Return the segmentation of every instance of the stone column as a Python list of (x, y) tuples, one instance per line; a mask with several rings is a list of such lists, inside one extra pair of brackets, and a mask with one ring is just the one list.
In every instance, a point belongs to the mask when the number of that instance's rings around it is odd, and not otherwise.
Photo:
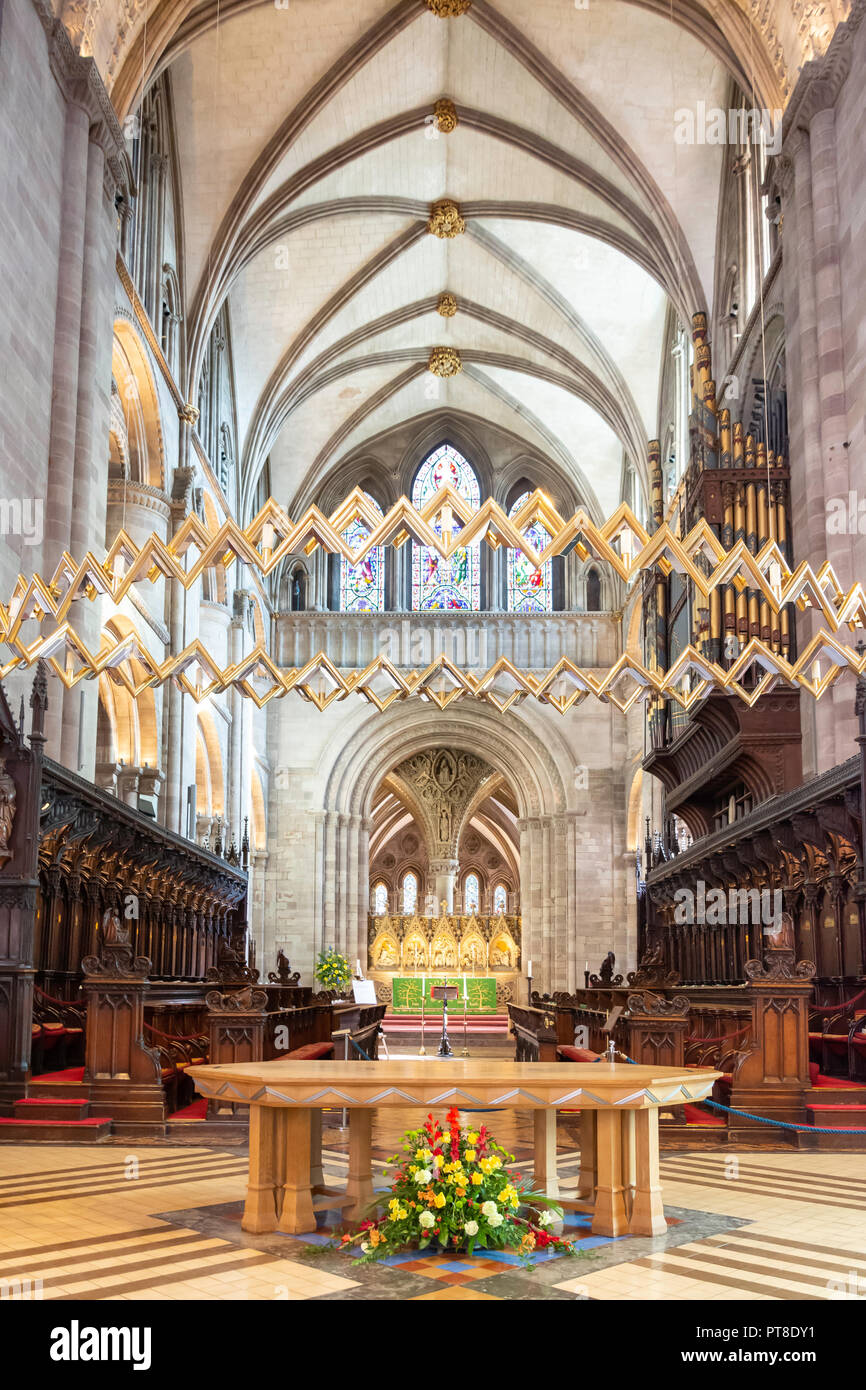
[[(177, 833), (186, 834), (183, 742), (185, 697), (172, 680), (167, 686), (163, 709), (163, 745), (165, 749), (166, 784), (163, 802), (165, 827)], [(170, 649), (176, 653), (184, 650), (186, 635), (186, 591), (173, 580), (166, 587), (166, 624), (168, 628)], [(185, 467), (175, 469), (171, 502), (171, 536), (175, 534), (182, 524), (189, 507), (193, 470)], [(192, 416), (198, 413), (193, 411), (188, 418), (181, 418), (181, 448), (188, 447)], [(190, 729), (190, 736), (194, 744), (194, 720)]]
[(430, 859), (429, 871), (435, 885), (436, 906), (438, 915), (442, 900), (446, 903), (446, 914), (451, 915), (454, 910), (455, 887), (459, 864), (456, 859), (448, 858)]
[(117, 778), (118, 788), (118, 795), (123, 802), (134, 809), (138, 807), (138, 798), (140, 770), (137, 766), (126, 766), (122, 764)]
[[(245, 783), (248, 779), (248, 771), (244, 767), (244, 750), (243, 737), (246, 699), (233, 686), (228, 693), (228, 700), (231, 722), (229, 742), (228, 793), (227, 809), (231, 834), (240, 838), (242, 827)], [(236, 665), (243, 660), (245, 644), (245, 610), (249, 595), (246, 590), (235, 590), (233, 605), (234, 610), (230, 628), (228, 645), (231, 663)]]
[[(64, 139), (63, 162), (64, 177), (61, 203), (58, 288), (54, 340), (53, 376), (43, 564), (46, 575), (52, 574), (71, 538), (70, 525), (74, 477), (84, 259), (84, 231), (88, 189), (87, 170), (89, 139), (89, 114), (83, 105), (71, 101), (67, 106)], [(48, 711), (46, 730), (48, 756), (60, 757), (63, 699), (53, 699)]]
[[(850, 483), (844, 353), (842, 316), (835, 111), (829, 104), (816, 111), (810, 122), (810, 143), (815, 260), (814, 265), (822, 455), (825, 506), (832, 497), (847, 500)], [(819, 744), (820, 767), (842, 762), (848, 754), (855, 733), (849, 694), (843, 682), (837, 682), (824, 701), (831, 701), (833, 743), (824, 762)], [(825, 556), (833, 562), (840, 584), (846, 589), (856, 577), (852, 571), (852, 538), (847, 535), (831, 534), (824, 525)]]

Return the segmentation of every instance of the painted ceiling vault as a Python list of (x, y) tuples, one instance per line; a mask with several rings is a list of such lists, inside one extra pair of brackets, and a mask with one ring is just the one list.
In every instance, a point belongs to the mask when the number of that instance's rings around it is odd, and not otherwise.
[[(267, 459), (273, 494), (294, 512), (317, 498), (330, 473), (397, 425), (443, 415), (491, 422), (554, 463), (598, 520), (611, 513), (622, 498), (624, 459), (646, 484), (647, 444), (656, 427), (666, 316), (671, 306), (682, 321), (711, 304), (723, 148), (674, 140), (677, 110), (728, 105), (732, 81), (754, 94), (756, 106), (781, 107), (804, 60), (823, 50), (847, 7), (842, 1), (674, 0), (478, 0), (450, 7), (439, 0), (221, 0), (79, 0), (56, 7), (82, 52), (93, 54), (122, 118), (135, 111), (144, 84), (167, 72), (176, 129), (182, 205), (185, 362), (180, 389), (193, 401), (214, 317), (228, 297), (244, 499), (248, 505)], [(434, 375), (428, 368), (435, 348), (451, 349), (452, 375)]]

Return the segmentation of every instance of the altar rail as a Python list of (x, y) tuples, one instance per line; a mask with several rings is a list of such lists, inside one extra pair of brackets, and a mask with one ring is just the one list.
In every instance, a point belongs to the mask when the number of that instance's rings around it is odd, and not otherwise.
[(363, 669), (377, 656), (386, 655), (398, 668), (425, 665), (443, 652), (463, 668), (485, 671), (502, 655), (522, 669), (547, 670), (565, 655), (583, 668), (608, 667), (619, 655), (619, 621), (607, 613), (557, 613), (544, 616), (487, 612), (397, 612), (353, 613), (312, 612), (281, 614), (276, 621), (276, 661), (279, 666), (299, 667), (323, 650), (338, 668)]

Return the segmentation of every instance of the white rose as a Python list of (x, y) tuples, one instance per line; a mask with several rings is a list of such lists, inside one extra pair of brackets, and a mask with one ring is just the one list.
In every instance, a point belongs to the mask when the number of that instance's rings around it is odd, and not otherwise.
[(469, 1221), (465, 1223), (464, 1230), (468, 1236), (475, 1236), (478, 1232), (478, 1223), (474, 1221)]
[(482, 1215), (488, 1218), (498, 1214), (495, 1201), (489, 1200), (484, 1202), (481, 1208)]
[(487, 1218), (489, 1226), (494, 1229), (503, 1223), (503, 1217), (499, 1212), (495, 1212)]
[(422, 1228), (427, 1229), (431, 1228), (434, 1224), (435, 1219), (431, 1212), (427, 1211), (422, 1211), (419, 1216), (419, 1223)]
[(538, 1218), (538, 1225), (542, 1227), (546, 1227), (554, 1223), (555, 1218), (550, 1211), (543, 1211)]
[(362, 1251), (366, 1253), (370, 1247), (368, 1242), (362, 1242), (360, 1247)]
[(431, 1181), (431, 1172), (426, 1169), (420, 1169), (415, 1175), (414, 1179), (417, 1185), (425, 1185)]

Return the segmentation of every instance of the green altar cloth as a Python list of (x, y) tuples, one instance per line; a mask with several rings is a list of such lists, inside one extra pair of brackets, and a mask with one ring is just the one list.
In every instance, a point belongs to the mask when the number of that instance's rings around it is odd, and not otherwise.
[[(434, 985), (457, 985), (459, 993), (457, 999), (449, 1003), (449, 1013), (456, 1017), (464, 1011), (464, 978), (461, 973), (444, 976), (429, 976), (397, 977), (393, 978), (392, 1012), (396, 1014), (420, 1014), (423, 988), (425, 1015), (435, 1016), (442, 1013), (442, 1002), (431, 999), (431, 990)], [(466, 1000), (466, 1012), (471, 1014), (496, 1012), (496, 979), (491, 977), (474, 977), (467, 974), (465, 978)]]

